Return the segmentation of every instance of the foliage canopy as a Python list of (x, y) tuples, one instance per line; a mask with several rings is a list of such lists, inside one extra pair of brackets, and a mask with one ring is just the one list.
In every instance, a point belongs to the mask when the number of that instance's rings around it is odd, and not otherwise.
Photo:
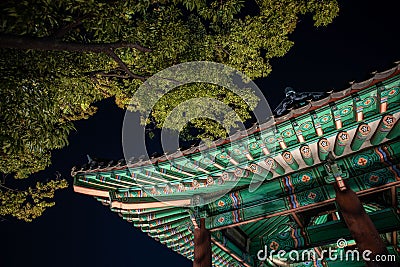
[[(73, 128), (73, 121), (87, 118), (95, 113), (94, 102), (114, 96), (119, 107), (137, 110), (129, 102), (136, 89), (149, 77), (159, 71), (178, 63), (192, 61), (212, 61), (226, 64), (241, 71), (251, 79), (267, 76), (271, 70), (269, 60), (286, 54), (293, 44), (288, 35), (295, 29), (299, 16), (311, 13), (317, 27), (329, 24), (338, 13), (337, 0), (259, 0), (253, 1), (231, 0), (175, 0), (171, 1), (159, 0), (122, 1), (108, 0), (10, 0), (1, 2), (0, 27), (0, 135), (1, 150), (0, 173), (15, 173), (15, 178), (25, 178), (30, 174), (43, 169), (50, 164), (50, 151), (64, 147), (68, 142), (68, 135)], [(161, 100), (154, 108), (151, 123), (160, 128), (170, 109), (192, 97), (197, 96), (216, 98), (231, 106), (243, 121), (251, 117), (249, 112), (258, 104), (251, 91), (247, 92), (254, 106), (243, 105), (242, 99), (223, 88), (193, 84), (175, 92), (172, 96)], [(223, 128), (205, 119), (196, 119), (191, 122), (191, 127), (202, 128), (202, 137), (217, 138), (226, 135)], [(229, 125), (235, 127), (233, 120)]]
[(15, 190), (3, 187), (0, 191), (0, 216), (12, 216), (18, 219), (30, 222), (34, 219), (42, 215), (46, 209), (55, 205), (54, 201), (48, 201), (53, 198), (56, 190), (66, 188), (68, 185), (66, 180), (52, 180), (46, 183), (37, 182), (35, 188), (30, 187), (26, 190)]

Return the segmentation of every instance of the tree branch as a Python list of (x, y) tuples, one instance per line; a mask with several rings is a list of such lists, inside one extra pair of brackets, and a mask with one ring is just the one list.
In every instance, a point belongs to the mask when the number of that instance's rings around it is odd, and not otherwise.
[(126, 75), (117, 74), (113, 73), (107, 73), (103, 72), (105, 73), (98, 73), (103, 77), (111, 77), (123, 79), (127, 79), (131, 78), (130, 76)]
[(28, 49), (36, 50), (53, 51), (85, 52), (102, 53), (109, 53), (109, 49), (126, 48), (131, 48), (136, 49), (143, 52), (150, 52), (153, 51), (149, 48), (144, 47), (138, 44), (125, 42), (107, 43), (95, 44), (97, 43), (83, 43), (65, 42), (51, 38), (33, 37), (20, 36), (4, 34), (0, 34), (0, 48)]
[(108, 55), (116, 61), (122, 70), (124, 70), (131, 78), (138, 79), (142, 81), (145, 81), (147, 78), (143, 76), (138, 75), (131, 72), (124, 62), (117, 56), (111, 47), (106, 53)]
[(20, 190), (16, 190), (5, 186), (1, 184), (0, 183), (0, 187), (4, 188), (11, 191), (17, 192)]
[(218, 44), (217, 48), (221, 49), (221, 50), (230, 56), (230, 54), (226, 49), (219, 45)]
[(89, 76), (89, 77), (94, 84), (96, 85), (100, 85), (100, 84), (97, 78), (93, 75), (91, 76)]
[[(112, 70), (109, 72), (104, 71), (106, 70), (97, 70), (95, 71), (86, 72), (85, 74), (92, 78), (96, 76), (94, 75), (99, 75), (102, 77), (112, 77), (124, 79), (145, 79), (143, 80), (147, 79), (147, 77), (138, 75), (137, 74), (133, 74), (134, 77), (133, 77), (129, 75), (124, 75), (117, 73), (112, 73), (118, 70)], [(121, 71), (126, 71), (122, 69), (121, 67)]]
[(132, 43), (121, 42), (115, 43), (105, 43), (99, 44), (63, 42), (59, 40), (48, 38), (44, 38), (20, 36), (0, 34), (0, 48), (28, 49), (50, 51), (59, 51), (82, 52), (104, 53), (111, 57), (131, 78), (144, 81), (148, 78), (132, 73), (124, 62), (115, 54), (114, 49), (121, 48), (132, 48), (144, 52), (151, 52), (151, 49)]
[(90, 79), (95, 83), (96, 87), (106, 98), (110, 97), (110, 94), (108, 92), (104, 91), (102, 87), (104, 86), (105, 87), (110, 88), (109, 86), (103, 85), (101, 84), (95, 76), (91, 76)]
[(8, 175), (9, 174), (2, 173), (2, 182), (0, 182), (0, 184), (5, 184), (6, 179)]

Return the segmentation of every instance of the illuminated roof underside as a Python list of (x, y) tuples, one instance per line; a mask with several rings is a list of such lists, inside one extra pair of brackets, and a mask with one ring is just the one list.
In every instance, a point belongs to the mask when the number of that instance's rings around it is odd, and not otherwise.
[[(189, 259), (193, 259), (193, 227), (200, 217), (205, 218), (206, 227), (212, 231), (213, 266), (279, 266), (279, 259), (273, 258), (261, 262), (256, 259), (257, 252), (265, 247), (276, 250), (312, 250), (318, 253), (330, 246), (335, 246), (339, 238), (351, 239), (350, 233), (337, 210), (334, 202), (333, 175), (325, 163), (330, 150), (336, 157), (336, 161), (349, 187), (357, 193), (391, 253), (399, 256), (400, 228), (399, 204), (400, 196), (400, 122), (400, 65), (382, 73), (377, 73), (368, 81), (353, 84), (349, 89), (329, 93), (327, 97), (317, 101), (310, 101), (305, 105), (275, 119), (274, 129), (259, 124), (235, 135), (231, 143), (227, 140), (217, 140), (210, 148), (205, 146), (196, 147), (170, 155), (148, 160), (127, 162), (123, 161), (111, 166), (93, 162), (80, 169), (73, 168), (72, 174), (75, 178), (74, 191), (94, 196), (148, 235)], [(203, 192), (234, 187), (228, 194), (208, 204), (201, 205), (201, 197), (197, 199), (199, 207), (195, 209), (187, 208)], [(309, 262), (291, 262), (292, 266), (342, 266), (340, 262), (326, 258)], [(249, 193), (248, 186), (253, 177), (266, 180), (255, 192)]]

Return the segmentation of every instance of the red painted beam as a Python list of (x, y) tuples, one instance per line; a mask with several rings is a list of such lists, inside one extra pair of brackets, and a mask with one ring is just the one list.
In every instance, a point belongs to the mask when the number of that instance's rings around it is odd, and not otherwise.
[(194, 256), (193, 267), (212, 267), (212, 260), (211, 239), (211, 235), (209, 230), (205, 228), (205, 220), (203, 217), (200, 222), (200, 228), (195, 228), (194, 233)]
[(347, 189), (341, 191), (335, 183), (336, 198), (336, 202), (338, 205), (345, 222), (362, 255), (365, 251), (369, 250), (371, 253), (367, 253), (366, 256), (372, 261), (365, 261), (367, 267), (385, 267), (398, 266), (397, 263), (391, 262), (374, 262), (375, 256), (378, 255), (389, 255), (388, 251), (385, 245), (372, 221), (366, 212), (356, 193), (347, 186)]

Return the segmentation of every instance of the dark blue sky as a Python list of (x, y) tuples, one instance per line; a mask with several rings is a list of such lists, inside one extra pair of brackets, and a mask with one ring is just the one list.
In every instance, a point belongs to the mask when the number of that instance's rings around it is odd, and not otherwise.
[[(40, 218), (31, 223), (20, 222), (12, 219), (0, 223), (1, 248), (0, 253), (0, 266), (69, 266), (83, 267), (94, 266), (100, 267), (111, 266), (192, 266), (191, 262), (150, 238), (91, 197), (74, 193), (72, 189), (72, 180), (69, 173), (72, 166), (86, 163), (86, 154), (102, 158), (117, 159), (122, 158), (121, 132), (124, 111), (117, 108), (111, 99), (98, 104), (99, 110), (97, 114), (88, 120), (76, 123), (77, 130), (69, 137), (70, 145), (62, 150), (53, 153), (53, 165), (47, 170), (34, 176), (38, 178), (54, 177), (54, 173), (58, 171), (71, 182), (71, 186), (67, 190), (57, 193), (55, 207), (50, 209)], [(287, 85), (301, 91), (327, 91), (333, 89), (339, 90), (347, 88), (351, 80), (361, 81), (369, 78), (372, 71), (382, 71), (392, 67), (394, 61), (400, 60), (400, 41), (397, 0), (371, 1), (360, 1), (342, 1), (340, 14), (330, 26), (316, 29), (312, 24), (311, 18), (303, 18), (292, 37), (296, 44), (284, 58), (272, 60), (273, 72), (268, 78), (256, 81), (273, 108), (284, 96), (283, 90)], [(16, 182), (17, 187), (27, 182)]]

